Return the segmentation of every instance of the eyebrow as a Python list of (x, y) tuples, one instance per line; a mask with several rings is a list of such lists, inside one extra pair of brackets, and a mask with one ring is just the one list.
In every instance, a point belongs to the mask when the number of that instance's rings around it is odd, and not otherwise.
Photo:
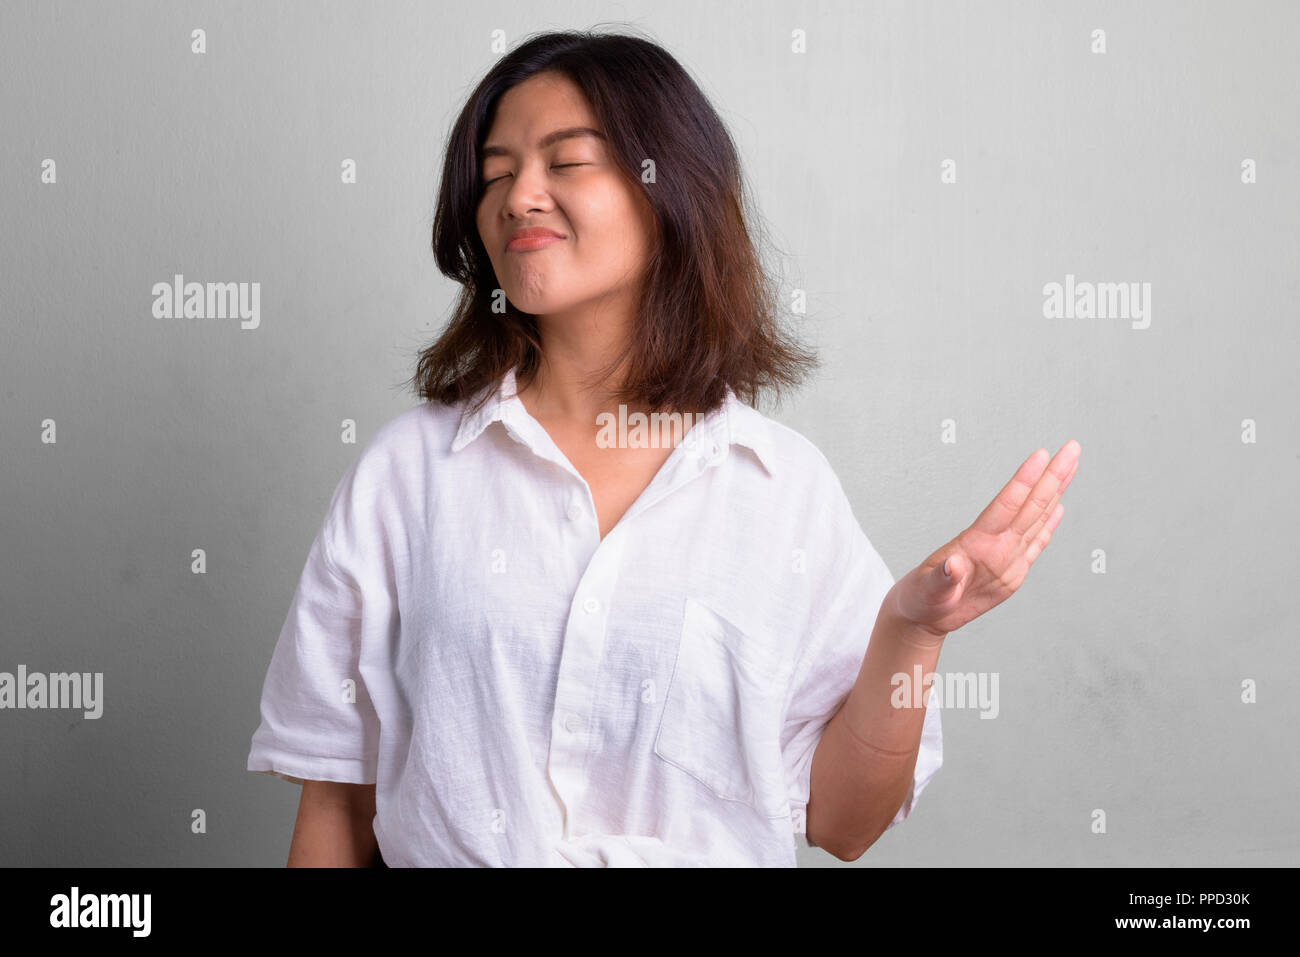
[[(538, 149), (544, 149), (562, 140), (583, 136), (590, 136), (605, 140), (605, 135), (599, 131), (589, 127), (578, 126), (554, 130), (541, 138), (537, 144)], [(497, 145), (484, 145), (480, 151), (480, 159), (484, 160), (493, 156), (510, 156), (510, 151), (504, 147)]]

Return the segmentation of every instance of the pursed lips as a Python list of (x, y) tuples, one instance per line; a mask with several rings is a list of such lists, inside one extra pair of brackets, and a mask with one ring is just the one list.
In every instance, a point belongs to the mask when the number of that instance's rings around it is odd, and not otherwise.
[(556, 242), (562, 241), (565, 237), (550, 229), (541, 227), (530, 227), (514, 231), (506, 246), (506, 252), (524, 252), (544, 248)]

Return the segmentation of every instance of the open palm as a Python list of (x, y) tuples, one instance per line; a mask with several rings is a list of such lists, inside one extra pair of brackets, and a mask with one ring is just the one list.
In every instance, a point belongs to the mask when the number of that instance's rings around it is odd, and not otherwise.
[(1012, 478), (972, 524), (901, 579), (895, 587), (896, 606), (905, 619), (938, 636), (949, 634), (1004, 601), (1020, 587), (1031, 565), (1047, 545), (1065, 510), (1060, 499), (1077, 470), (1081, 446), (1072, 439), (1046, 464), (1046, 449), (1039, 449), (1023, 463)]

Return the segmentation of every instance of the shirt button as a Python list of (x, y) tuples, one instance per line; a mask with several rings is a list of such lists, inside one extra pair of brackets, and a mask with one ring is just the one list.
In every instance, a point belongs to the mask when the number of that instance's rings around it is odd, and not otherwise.
[(565, 717), (563, 725), (566, 731), (571, 733), (575, 733), (582, 729), (583, 723), (582, 718), (576, 714), (570, 714)]
[(589, 614), (597, 612), (599, 610), (600, 604), (598, 600), (593, 597), (589, 597), (584, 601), (583, 606), (584, 610)]
[(567, 517), (570, 521), (576, 521), (582, 514), (582, 508), (576, 501), (570, 503), (567, 507), (565, 513)]

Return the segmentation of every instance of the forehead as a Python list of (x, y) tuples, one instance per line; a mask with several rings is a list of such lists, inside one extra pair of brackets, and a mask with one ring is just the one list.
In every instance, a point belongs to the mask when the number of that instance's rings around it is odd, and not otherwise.
[(581, 90), (568, 78), (553, 72), (536, 75), (508, 90), (499, 100), (484, 144), (508, 145), (512, 147), (532, 147), (546, 134), (564, 127), (600, 128)]

